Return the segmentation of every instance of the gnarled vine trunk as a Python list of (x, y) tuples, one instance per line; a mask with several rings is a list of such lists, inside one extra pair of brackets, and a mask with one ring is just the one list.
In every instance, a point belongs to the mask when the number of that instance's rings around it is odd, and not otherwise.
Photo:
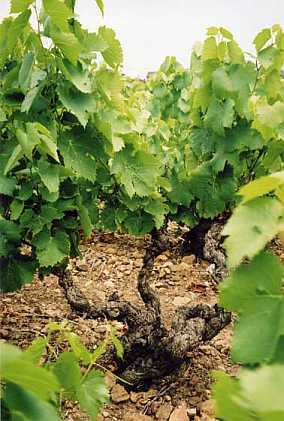
[(124, 357), (122, 361), (118, 361), (119, 375), (128, 382), (132, 384), (134, 388), (145, 388), (155, 379), (167, 375), (180, 366), (187, 356), (188, 352), (217, 335), (231, 320), (230, 314), (217, 306), (210, 307), (208, 304), (188, 305), (177, 308), (172, 320), (171, 328), (167, 330), (161, 321), (160, 301), (158, 295), (152, 288), (150, 284), (151, 275), (156, 257), (167, 250), (177, 251), (177, 244), (161, 232), (154, 230), (151, 236), (151, 240), (145, 252), (143, 264), (138, 276), (138, 290), (144, 305), (136, 306), (122, 299), (115, 293), (111, 295), (106, 303), (99, 307), (92, 306), (81, 292), (74, 284), (70, 272), (65, 271), (60, 279), (60, 284), (64, 289), (69, 303), (74, 311), (85, 313), (86, 317), (93, 318), (105, 317), (123, 322), (127, 325), (127, 332), (122, 338), (124, 349)]

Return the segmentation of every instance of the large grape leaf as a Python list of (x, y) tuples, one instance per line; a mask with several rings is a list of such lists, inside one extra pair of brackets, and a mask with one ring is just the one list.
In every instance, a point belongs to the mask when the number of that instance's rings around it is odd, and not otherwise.
[(222, 372), (215, 372), (214, 376), (217, 381), (213, 387), (213, 392), (216, 403), (216, 417), (225, 421), (252, 421), (256, 420), (269, 421), (276, 421), (284, 419), (284, 406), (283, 402), (284, 382), (284, 365), (275, 364), (273, 365), (267, 365), (259, 367), (254, 370), (241, 370), (238, 379), (234, 379)]
[(258, 33), (253, 42), (257, 51), (261, 50), (267, 42), (271, 37), (271, 30), (267, 28), (265, 28)]
[(37, 258), (41, 266), (44, 267), (53, 266), (57, 263), (61, 262), (65, 257), (69, 255), (70, 249), (70, 243), (68, 235), (64, 231), (59, 231), (53, 236), (46, 230), (41, 232), (34, 238), (33, 243), (36, 247), (36, 252)]
[(225, 132), (223, 128), (228, 128), (232, 127), (233, 122), (234, 118), (234, 102), (232, 98), (228, 98), (223, 102), (219, 100), (215, 97), (212, 97), (206, 114), (204, 120), (205, 126), (212, 128), (215, 133), (223, 136)]
[(111, 29), (104, 26), (99, 28), (98, 35), (105, 40), (109, 47), (105, 49), (101, 52), (107, 64), (112, 67), (116, 67), (117, 65), (121, 65), (123, 61), (123, 52), (120, 43), (117, 39), (115, 33), (112, 29)]
[(48, 189), (50, 193), (54, 193), (58, 191), (59, 187), (59, 167), (60, 166), (49, 163), (46, 159), (42, 159), (38, 161), (38, 173), (41, 179), (44, 184)]
[(220, 67), (214, 71), (212, 75), (212, 88), (214, 92), (218, 98), (225, 98), (231, 95), (233, 91), (233, 85), (231, 80), (229, 76), (224, 67)]
[(11, 0), (11, 7), (10, 9), (11, 13), (20, 13), (25, 11), (34, 1), (35, 0)]
[(284, 333), (284, 297), (281, 291), (281, 287), (284, 275), (283, 268), (276, 257), (263, 252), (258, 255), (249, 264), (244, 264), (238, 268), (221, 284), (220, 291), (220, 304), (227, 309), (240, 313), (239, 319), (236, 325), (233, 346), (232, 355), (235, 361), (246, 363), (255, 363), (271, 359), (274, 355), (276, 351), (278, 342)]
[(223, 235), (228, 236), (224, 243), (228, 258), (227, 262), (230, 267), (236, 266), (241, 262), (244, 257), (252, 258), (275, 236), (280, 229), (280, 220), (283, 212), (283, 208), (281, 204), (276, 198), (270, 197), (259, 197), (238, 206), (226, 225), (223, 231)]
[(92, 82), (90, 78), (90, 73), (86, 70), (84, 70), (82, 66), (78, 61), (76, 65), (75, 65), (71, 63), (66, 59), (61, 60), (63, 61), (59, 61), (59, 64), (62, 71), (66, 78), (75, 85), (77, 89), (84, 93), (91, 93), (92, 91)]
[(81, 408), (87, 412), (90, 417), (92, 421), (96, 421), (97, 415), (100, 410), (104, 404), (108, 402), (109, 398), (109, 394), (104, 382), (104, 377), (102, 373), (96, 370), (92, 370), (87, 376), (84, 381), (77, 390), (77, 398), (79, 402)]
[(79, 57), (81, 51), (81, 47), (80, 43), (74, 34), (70, 32), (63, 32), (59, 31), (56, 27), (52, 26), (52, 28), (50, 31), (50, 35), (54, 43), (62, 52), (67, 59), (71, 62), (75, 64), (76, 64), (77, 61)]
[[(14, 291), (19, 288), (23, 285), (32, 282), (36, 267), (36, 263), (28, 257), (19, 255), (15, 255), (15, 250), (12, 249), (12, 244), (7, 241), (7, 236), (6, 238), (3, 236), (0, 243), (5, 242), (4, 247), (6, 246), (6, 252), (13, 251), (13, 257), (8, 257), (4, 259), (1, 259), (0, 263), (1, 283), (1, 290), (4, 292)], [(1, 243), (0, 248), (1, 250)], [(2, 246), (3, 249), (3, 243)]]
[(16, 187), (16, 179), (11, 177), (7, 177), (0, 175), (0, 193), (10, 196), (13, 196), (13, 193)]
[(239, 194), (241, 194), (243, 198), (243, 203), (244, 203), (257, 197), (264, 195), (273, 191), (278, 187), (284, 183), (284, 171), (274, 173), (271, 175), (261, 177), (244, 186), (240, 189)]
[(69, 30), (68, 23), (68, 19), (72, 17), (73, 13), (71, 9), (69, 9), (65, 3), (59, 0), (43, 0), (43, 4), (46, 14), (50, 16), (54, 24), (64, 32), (68, 32)]
[(218, 56), (217, 51), (217, 46), (216, 39), (212, 36), (213, 37), (208, 37), (205, 41), (203, 45), (202, 54), (202, 60), (204, 61), (217, 59)]
[(277, 132), (280, 125), (284, 123), (284, 103), (279, 101), (276, 102), (272, 105), (270, 105), (265, 97), (263, 97), (257, 101), (254, 108), (255, 114), (254, 120), (251, 126), (261, 133), (265, 140), (268, 140), (274, 137), (278, 138)]
[(39, 398), (25, 389), (17, 385), (12, 383), (5, 384), (5, 391), (3, 395), (3, 399), (8, 407), (13, 420), (46, 421), (61, 421), (53, 405)]
[(131, 197), (135, 194), (141, 197), (149, 195), (152, 191), (156, 189), (156, 181), (158, 176), (161, 175), (161, 165), (158, 159), (149, 153), (144, 151), (132, 152), (131, 147), (126, 147), (115, 155), (111, 167), (111, 172), (116, 175), (126, 190), (129, 196)]
[(66, 167), (70, 169), (78, 176), (86, 179), (92, 181), (96, 180), (97, 162), (95, 156), (96, 147), (95, 146), (94, 139), (92, 139), (85, 133), (81, 131), (72, 131), (74, 132), (65, 133), (59, 140), (59, 145), (61, 153), (64, 159), (65, 168)]
[(81, 124), (85, 127), (88, 121), (90, 113), (96, 112), (96, 102), (94, 96), (90, 94), (86, 94), (76, 89), (70, 82), (64, 81), (58, 86), (57, 90), (60, 100), (65, 107), (69, 111), (77, 117)]

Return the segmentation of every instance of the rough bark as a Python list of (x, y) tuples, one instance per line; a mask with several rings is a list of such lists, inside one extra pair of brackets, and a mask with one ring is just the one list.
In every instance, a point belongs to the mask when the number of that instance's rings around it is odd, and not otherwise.
[(161, 320), (160, 301), (158, 296), (150, 284), (151, 275), (156, 257), (168, 249), (174, 251), (176, 247), (176, 242), (168, 238), (165, 234), (153, 231), (151, 241), (146, 249), (141, 270), (138, 276), (138, 290), (144, 305), (136, 306), (123, 300), (116, 294), (112, 294), (104, 305), (97, 307), (92, 306), (73, 282), (70, 272), (66, 271), (60, 278), (60, 284), (64, 289), (69, 303), (74, 311), (83, 313), (90, 318), (104, 317), (124, 322), (127, 326), (127, 332), (122, 338), (124, 349), (124, 357), (122, 361), (118, 361), (119, 375), (134, 386), (132, 388), (146, 388), (154, 380), (167, 375), (180, 366), (187, 357), (187, 353), (217, 335), (230, 321), (230, 314), (216, 306), (212, 307), (206, 304), (199, 304), (195, 306), (183, 306), (176, 310), (169, 331), (165, 328)]
[(215, 281), (220, 282), (227, 275), (226, 260), (226, 256), (223, 244), (222, 230), (228, 218), (228, 214), (213, 220), (205, 219), (201, 220), (199, 224), (183, 236), (183, 241), (181, 247), (181, 254), (184, 255), (193, 254), (198, 258), (207, 260), (210, 264), (209, 271)]

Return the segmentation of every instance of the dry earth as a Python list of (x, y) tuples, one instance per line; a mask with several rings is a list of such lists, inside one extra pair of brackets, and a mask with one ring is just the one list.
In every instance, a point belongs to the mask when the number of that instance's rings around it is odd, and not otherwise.
[[(178, 374), (159, 382), (146, 392), (128, 392), (108, 374), (107, 381), (111, 389), (112, 403), (104, 408), (97, 421), (145, 421), (149, 420), (172, 421), (200, 420), (209, 421), (214, 419), (210, 388), (212, 382), (211, 371), (216, 369), (235, 374), (237, 369), (230, 361), (229, 352), (231, 325), (210, 342), (191, 353), (190, 357)], [(45, 334), (47, 323), (51, 321), (62, 321), (68, 319), (74, 330), (91, 350), (105, 337), (106, 327), (106, 320), (87, 320), (72, 313), (55, 276), (48, 276), (42, 281), (35, 279), (33, 283), (24, 287), (19, 292), (4, 294), (1, 301), (1, 325), (0, 332), (1, 338), (24, 348), (37, 336)], [(141, 266), (145, 245), (145, 239), (136, 239), (128, 235), (106, 234), (95, 232), (91, 239), (81, 244), (82, 259), (73, 259), (72, 270), (76, 283), (93, 303), (103, 302), (111, 292), (116, 291), (127, 300), (136, 303), (140, 301), (136, 286), (137, 275)], [(163, 316), (166, 323), (170, 323), (172, 315), (176, 307), (190, 302), (194, 303), (203, 302), (211, 304), (216, 302), (217, 285), (211, 280), (206, 261), (197, 262), (193, 256), (187, 256), (182, 259), (175, 261), (166, 253), (157, 258), (152, 281), (160, 296)], [(66, 402), (63, 411), (62, 418), (71, 421), (89, 420), (72, 402)], [(113, 361), (107, 361), (104, 366), (111, 371), (116, 370)]]

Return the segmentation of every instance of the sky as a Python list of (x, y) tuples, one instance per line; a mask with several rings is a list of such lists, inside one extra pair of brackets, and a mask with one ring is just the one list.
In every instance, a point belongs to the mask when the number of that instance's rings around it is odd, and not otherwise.
[[(77, 11), (83, 25), (94, 32), (98, 26), (103, 24), (114, 29), (122, 45), (124, 53), (124, 72), (132, 76), (144, 76), (149, 71), (156, 71), (167, 55), (174, 55), (184, 66), (188, 66), (191, 49), (195, 42), (204, 40), (207, 26), (224, 26), (230, 30), (241, 47), (247, 51), (254, 52), (252, 42), (257, 32), (263, 28), (271, 26), (275, 23), (280, 23), (284, 28), (284, 0), (105, 0), (105, 15), (104, 20), (100, 19), (95, 0), (77, 0)], [(9, 0), (0, 0), (0, 19), (8, 15), (9, 5)]]

